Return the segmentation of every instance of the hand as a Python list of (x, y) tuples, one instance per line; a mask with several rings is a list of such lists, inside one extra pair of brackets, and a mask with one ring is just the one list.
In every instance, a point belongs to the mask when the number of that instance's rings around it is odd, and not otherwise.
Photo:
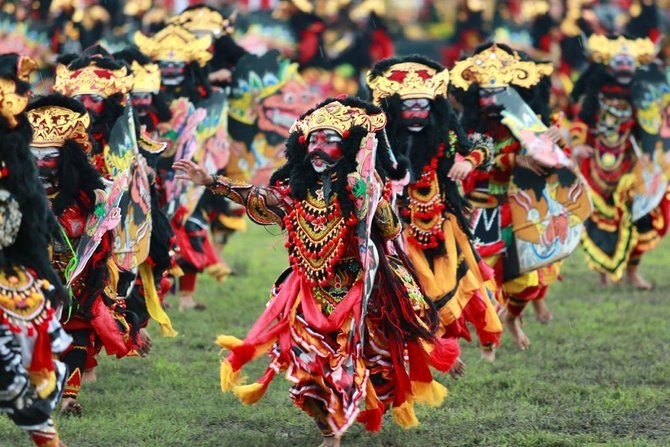
[(584, 144), (579, 144), (572, 147), (571, 152), (571, 157), (577, 162), (578, 162), (584, 159), (592, 156), (594, 152), (594, 147)]
[(547, 174), (543, 166), (536, 160), (529, 156), (525, 155), (516, 155), (516, 166), (530, 170), (536, 174), (541, 176)]
[(174, 178), (182, 180), (189, 180), (196, 184), (208, 186), (214, 183), (215, 181), (214, 177), (206, 172), (203, 168), (192, 161), (188, 160), (178, 160), (173, 163), (173, 168), (176, 170), (185, 172), (182, 174), (177, 174)]
[(452, 167), (448, 173), (448, 177), (455, 181), (459, 181), (464, 180), (467, 176), (474, 168), (473, 164), (467, 160), (463, 160), (459, 161), (455, 161)]
[(563, 139), (562, 136), (561, 132), (559, 128), (555, 126), (551, 126), (545, 133), (545, 134), (554, 144), (558, 144)]
[(232, 80), (232, 72), (229, 70), (224, 68), (210, 73), (208, 77), (210, 82), (228, 82)]

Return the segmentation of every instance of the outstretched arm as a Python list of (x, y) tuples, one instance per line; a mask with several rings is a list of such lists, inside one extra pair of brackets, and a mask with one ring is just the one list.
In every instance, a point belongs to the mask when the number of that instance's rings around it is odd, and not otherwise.
[(189, 160), (178, 160), (173, 165), (174, 169), (184, 173), (176, 175), (176, 179), (189, 180), (196, 184), (206, 186), (216, 194), (222, 195), (235, 202), (245, 207), (248, 215), (254, 222), (263, 225), (277, 224), (283, 227), (283, 218), (286, 213), (285, 209), (290, 206), (290, 199), (277, 187), (262, 187), (235, 181), (222, 175), (212, 175), (208, 173), (200, 166)]

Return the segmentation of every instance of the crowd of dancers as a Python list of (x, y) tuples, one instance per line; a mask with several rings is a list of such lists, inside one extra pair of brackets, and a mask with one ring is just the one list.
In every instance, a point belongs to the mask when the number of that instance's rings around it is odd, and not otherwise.
[[(561, 262), (581, 245), (589, 267), (598, 272), (602, 284), (619, 284), (624, 277), (636, 290), (653, 289), (640, 272), (640, 261), (666, 234), (670, 217), (670, 40), (662, 37), (657, 5), (650, 1), (636, 2), (628, 21), (609, 21), (596, 2), (551, 2), (533, 16), (533, 25), (518, 22), (513, 2), (504, 2), (511, 19), (499, 23), (492, 40), (473, 44), (470, 31), (483, 32), (486, 9), (477, 2), (461, 2), (453, 44), (444, 54), (451, 69), (424, 55), (395, 56), (391, 33), (371, 2), (343, 2), (335, 19), (308, 1), (282, 1), (276, 12), (297, 43), (290, 53), (259, 37), (250, 40), (235, 32), (237, 14), (197, 3), (174, 15), (150, 2), (127, 2), (125, 8), (84, 2), (3, 2), (0, 71), (0, 408), (40, 446), (63, 446), (50, 413), (79, 416), (85, 413), (77, 398), (84, 383), (96, 380), (97, 359), (103, 351), (118, 358), (148, 355), (153, 344), (146, 325), (153, 319), (163, 336), (174, 337), (169, 293), (177, 294), (179, 311), (207, 310), (196, 296), (197, 277), (206, 273), (223, 282), (233, 271), (222, 257), (228, 237), (251, 223), (281, 227), (289, 268), (257, 292), (271, 291), (268, 305), (243, 339), (221, 334), (221, 387), (249, 405), (259, 400), (276, 374), (286, 374), (293, 402), (315, 420), (325, 447), (336, 446), (354, 421), (377, 432), (387, 411), (405, 429), (418, 425), (413, 404), (440, 405), (447, 393), (432, 371), (464, 375), (459, 343), (477, 338), (483, 359), (493, 362), (504, 333), (522, 351), (532, 344), (523, 329), (522, 314), (529, 303), (542, 324), (553, 318), (545, 301), (550, 285), (560, 277)], [(267, 371), (253, 383), (243, 383), (241, 368), (261, 355), (269, 357)], [(529, 40), (503, 40), (528, 28)], [(341, 30), (341, 40), (326, 37), (329, 32)]]

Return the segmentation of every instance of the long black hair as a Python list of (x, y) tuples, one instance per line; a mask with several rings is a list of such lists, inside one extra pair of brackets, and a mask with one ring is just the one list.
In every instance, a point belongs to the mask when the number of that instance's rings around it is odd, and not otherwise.
[[(67, 302), (67, 294), (49, 261), (49, 246), (52, 236), (58, 235), (58, 223), (49, 208), (49, 203), (39, 178), (30, 147), (32, 136), (32, 128), (23, 112), (17, 118), (17, 125), (13, 128), (4, 117), (0, 116), (0, 161), (5, 169), (0, 179), (0, 188), (8, 191), (18, 203), (22, 215), (20, 227), (14, 243), (8, 247), (0, 248), (0, 268), (9, 273), (17, 266), (24, 266), (34, 269), (39, 276), (48, 280), (55, 288), (55, 293), (49, 297), (54, 304)], [(21, 95), (29, 94), (30, 85), (17, 77), (16, 70), (19, 59), (17, 54), (0, 55), (0, 77), (12, 80), (16, 85), (16, 92)]]

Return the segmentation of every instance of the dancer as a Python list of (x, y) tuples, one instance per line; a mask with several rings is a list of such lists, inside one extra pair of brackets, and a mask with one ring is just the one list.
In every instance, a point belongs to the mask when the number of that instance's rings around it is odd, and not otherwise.
[[(494, 163), (488, 172), (474, 171), (466, 180), (464, 189), (474, 210), (472, 223), (479, 253), (494, 270), (500, 293), (499, 298), (504, 306), (504, 322), (515, 343), (524, 351), (531, 343), (522, 329), (521, 314), (528, 303), (533, 302), (538, 319), (545, 324), (553, 318), (544, 301), (549, 285), (557, 279), (559, 271), (557, 261), (566, 256), (578, 245), (581, 229), (581, 223), (591, 211), (584, 187), (568, 168), (570, 163), (563, 151), (554, 145), (566, 146), (556, 126), (547, 130), (549, 111), (549, 76), (554, 68), (548, 63), (539, 63), (503, 44), (488, 44), (478, 48), (472, 57), (458, 61), (451, 71), (451, 80), (463, 110), (463, 126), (471, 132), (480, 132), (492, 137), (494, 142)], [(530, 151), (536, 149), (550, 152), (545, 158)]]
[[(432, 379), (428, 361), (443, 371), (450, 369), (458, 355), (457, 343), (430, 335), (436, 324), (435, 312), (424, 298), (407, 264), (388, 252), (386, 243), (400, 235), (400, 225), (386, 197), (374, 202), (391, 168), (388, 148), (380, 137), (386, 118), (379, 108), (353, 98), (327, 100), (303, 115), (293, 126), (287, 144), (287, 163), (271, 177), (271, 186), (261, 187), (232, 182), (223, 176), (214, 177), (190, 161), (177, 161), (174, 168), (186, 172), (182, 176), (245, 205), (250, 219), (262, 225), (276, 224), (287, 230), (290, 268), (276, 282), (270, 304), (243, 341), (230, 336), (219, 336), (217, 343), (232, 352), (221, 363), (221, 384), (224, 391), (233, 390), (243, 403), (253, 403), (260, 399), (277, 371), (285, 371), (287, 379), (294, 384), (289, 395), (301, 409), (314, 418), (324, 438), (322, 446), (339, 446), (341, 437), (355, 420), (363, 422), (368, 430), (380, 430), (383, 412), (392, 407), (395, 421), (406, 428), (418, 424), (413, 409), (414, 401), (438, 405), (445, 395), (445, 388)], [(239, 376), (241, 367), (263, 354), (269, 354), (272, 362), (263, 376), (254, 384), (242, 385)], [(365, 255), (377, 252), (378, 265)], [(376, 165), (373, 152), (378, 141)], [(367, 234), (357, 241), (356, 235)]]
[[(466, 320), (474, 325), (480, 340), (483, 358), (493, 362), (503, 327), (490, 300), (495, 295), (484, 283), (493, 277), (491, 270), (481, 259), (472, 245), (468, 223), (463, 212), (466, 204), (458, 189), (458, 184), (473, 170), (486, 162), (490, 152), (491, 139), (475, 133), (469, 140), (461, 128), (447, 98), (449, 75), (447, 70), (439, 64), (421, 56), (415, 55), (402, 58), (384, 60), (376, 64), (368, 75), (368, 83), (374, 103), (380, 106), (388, 116), (388, 137), (396, 159), (409, 164), (409, 182), (402, 190), (397, 204), (405, 224), (404, 235), (405, 248), (417, 271), (422, 287), (439, 311), (442, 325), (440, 336), (471, 339)], [(460, 361), (454, 376), (462, 375), (464, 365)], [(495, 283), (491, 280), (487, 286), (495, 289)]]
[[(659, 109), (652, 113), (650, 122), (640, 121), (639, 110), (634, 103), (636, 79), (641, 64), (650, 63), (657, 49), (650, 39), (630, 39), (623, 36), (594, 35), (588, 41), (591, 63), (578, 80), (572, 93), (572, 100), (582, 103), (576, 121), (571, 128), (571, 137), (574, 147), (573, 154), (580, 162), (580, 168), (589, 185), (595, 209), (587, 222), (582, 244), (589, 267), (599, 272), (601, 284), (619, 281), (624, 275), (633, 287), (640, 290), (651, 290), (652, 284), (639, 273), (639, 264), (644, 253), (656, 247), (667, 230), (669, 204), (663, 193), (654, 201), (639, 174), (646, 159), (653, 164), (659, 163), (653, 146), (648, 152), (643, 145), (643, 130), (655, 121), (657, 127), (650, 132), (658, 134), (660, 123)], [(646, 206), (636, 206), (635, 201), (646, 202)]]
[(72, 339), (60, 325), (57, 314), (61, 306), (67, 302), (67, 293), (49, 262), (49, 241), (57, 226), (44, 191), (39, 181), (29, 146), (32, 130), (23, 112), (28, 102), (30, 85), (27, 81), (29, 73), (37, 67), (31, 59), (13, 54), (2, 54), (0, 58), (0, 413), (6, 413), (13, 422), (30, 436), (35, 445), (45, 447), (64, 447), (50, 416), (61, 396), (67, 375), (66, 365), (53, 358), (67, 349)]
[[(101, 232), (98, 246), (92, 245), (89, 259), (78, 259), (73, 266), (71, 263), (82, 237), (87, 238), (92, 214), (104, 212), (104, 185), (100, 174), (89, 162), (87, 155), (93, 147), (88, 133), (89, 117), (84, 106), (74, 99), (57, 94), (35, 99), (28, 108), (27, 115), (33, 130), (32, 149), (39, 169), (40, 179), (51, 201), (51, 206), (61, 228), (62, 237), (54, 240), (52, 264), (65, 283), (71, 282), (72, 305), (62, 312), (63, 326), (74, 339), (71, 347), (61, 357), (70, 369), (61, 408), (66, 414), (80, 415), (83, 409), (77, 400), (85, 370), (92, 370), (97, 364), (95, 357), (103, 346), (108, 354), (122, 357), (139, 347), (127, 321), (137, 321), (136, 317), (128, 314), (124, 300), (116, 295), (118, 271), (112, 259), (113, 237), (110, 231)], [(82, 272), (73, 278), (73, 269)]]

